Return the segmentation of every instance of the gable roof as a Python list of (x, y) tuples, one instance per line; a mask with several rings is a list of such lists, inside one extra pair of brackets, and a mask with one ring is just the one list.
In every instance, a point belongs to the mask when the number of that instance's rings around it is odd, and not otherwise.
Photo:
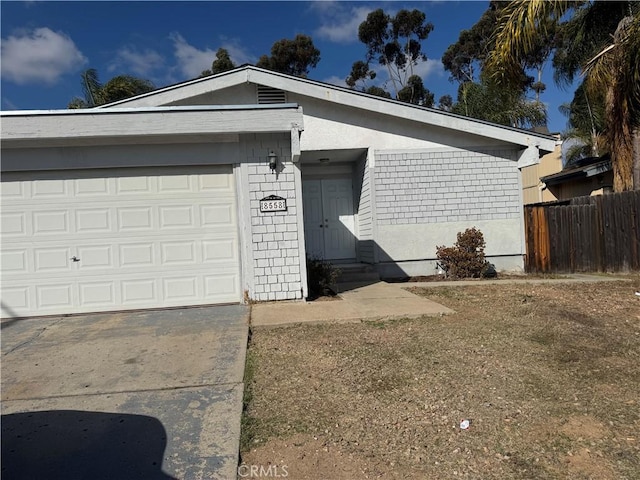
[(134, 97), (98, 107), (107, 109), (124, 107), (133, 108), (162, 106), (200, 95), (247, 83), (262, 85), (325, 101), (348, 106), (393, 117), (407, 119), (433, 126), (461, 131), (518, 145), (524, 147), (537, 147), (542, 151), (552, 152), (557, 141), (554, 137), (536, 132), (500, 125), (435, 109), (418, 106), (376, 96), (331, 84), (271, 71), (250, 65), (245, 65), (219, 74), (192, 80), (159, 89)]

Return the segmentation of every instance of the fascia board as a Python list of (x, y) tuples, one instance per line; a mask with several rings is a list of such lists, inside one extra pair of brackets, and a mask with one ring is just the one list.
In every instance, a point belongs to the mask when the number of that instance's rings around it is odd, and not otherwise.
[(157, 111), (115, 110), (105, 110), (98, 112), (85, 111), (80, 114), (56, 112), (41, 112), (37, 114), (11, 115), (3, 116), (2, 121), (1, 140), (4, 148), (32, 143), (42, 145), (50, 141), (58, 144), (62, 141), (70, 142), (90, 138), (97, 139), (171, 136), (190, 135), (216, 135), (250, 133), (290, 132), (293, 125), (303, 126), (302, 108), (298, 107), (268, 109), (264, 108), (224, 110), (214, 110), (196, 109), (192, 110), (172, 109), (162, 109)]

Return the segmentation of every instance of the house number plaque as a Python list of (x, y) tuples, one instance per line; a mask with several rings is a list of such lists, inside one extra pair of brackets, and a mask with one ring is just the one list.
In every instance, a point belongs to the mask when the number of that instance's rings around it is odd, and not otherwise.
[(260, 200), (260, 212), (268, 212), (287, 211), (287, 206), (286, 199), (278, 196), (272, 195)]

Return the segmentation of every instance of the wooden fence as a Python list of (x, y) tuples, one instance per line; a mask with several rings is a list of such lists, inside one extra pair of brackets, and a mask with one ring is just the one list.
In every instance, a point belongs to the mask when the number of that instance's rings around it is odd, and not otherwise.
[(579, 197), (569, 200), (524, 206), (525, 216), (526, 248), (525, 266), (526, 272), (620, 272), (640, 270), (640, 190), (589, 197)]

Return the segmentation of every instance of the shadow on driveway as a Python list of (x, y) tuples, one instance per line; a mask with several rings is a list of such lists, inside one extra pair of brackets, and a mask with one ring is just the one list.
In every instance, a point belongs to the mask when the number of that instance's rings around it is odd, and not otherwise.
[(162, 463), (167, 441), (167, 434), (160, 420), (150, 416), (70, 410), (55, 410), (8, 414), (1, 417), (2, 425), (1, 451), (2, 459), (1, 477), (9, 479), (35, 479), (39, 478), (60, 479), (123, 479), (168, 480), (175, 478), (162, 472)]

